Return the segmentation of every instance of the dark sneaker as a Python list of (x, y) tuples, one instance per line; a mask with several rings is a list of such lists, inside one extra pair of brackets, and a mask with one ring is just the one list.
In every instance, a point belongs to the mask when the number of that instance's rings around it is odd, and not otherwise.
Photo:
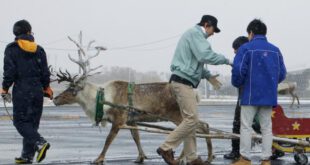
[(37, 146), (37, 150), (38, 154), (36, 158), (37, 163), (38, 162), (41, 162), (45, 158), (47, 150), (50, 148), (50, 144), (45, 141), (42, 143), (38, 142)]
[(165, 151), (159, 147), (157, 150), (157, 153), (162, 156), (162, 157), (167, 164), (170, 165), (178, 165), (179, 163), (180, 162), (174, 159), (174, 154), (172, 150), (173, 149), (170, 149), (166, 151)]
[(286, 154), (282, 151), (277, 149), (273, 149), (272, 154), (272, 156), (270, 158), (271, 160), (275, 160), (280, 157), (282, 157)]
[(28, 158), (20, 157), (19, 158), (15, 158), (15, 164), (32, 164), (32, 159)]
[(230, 153), (224, 155), (225, 160), (226, 159), (230, 159), (235, 160), (239, 158), (240, 156), (239, 152), (235, 151), (231, 151)]

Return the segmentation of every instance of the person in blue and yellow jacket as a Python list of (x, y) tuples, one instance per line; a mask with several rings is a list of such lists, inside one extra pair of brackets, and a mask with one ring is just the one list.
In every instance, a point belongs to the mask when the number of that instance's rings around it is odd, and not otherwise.
[(251, 157), (250, 153), (251, 145), (252, 124), (254, 116), (257, 114), (261, 128), (262, 138), (262, 150), (261, 165), (270, 165), (270, 157), (272, 154), (272, 126), (271, 117), (272, 107), (277, 105), (277, 90), (278, 84), (284, 80), (286, 76), (286, 69), (284, 64), (282, 55), (279, 48), (268, 42), (266, 37), (267, 31), (267, 27), (261, 20), (255, 19), (250, 22), (247, 28), (248, 37), (250, 41), (239, 48), (233, 62), (232, 77), (232, 84), (239, 89), (241, 86), (243, 90), (240, 97), (241, 111), (240, 150), (240, 159), (231, 165), (251, 165)]
[(8, 44), (5, 50), (4, 63), (4, 68), (1, 96), (2, 95), (4, 101), (10, 101), (9, 96), (9, 88), (13, 85), (12, 95), (13, 97), (13, 123), (19, 133), (23, 138), (23, 146), (21, 156), (15, 159), (15, 164), (28, 164), (32, 163), (35, 154), (37, 151), (37, 162), (41, 162), (45, 158), (46, 152), (49, 149), (50, 145), (38, 132), (40, 120), (42, 114), (43, 104), (43, 96), (48, 96), (51, 100), (53, 97), (53, 93), (49, 85), (50, 83), (50, 73), (47, 62), (46, 54), (43, 48), (35, 43), (31, 27), (28, 21), (24, 20), (20, 20), (15, 23), (13, 28), (13, 32), (16, 37), (14, 42)]

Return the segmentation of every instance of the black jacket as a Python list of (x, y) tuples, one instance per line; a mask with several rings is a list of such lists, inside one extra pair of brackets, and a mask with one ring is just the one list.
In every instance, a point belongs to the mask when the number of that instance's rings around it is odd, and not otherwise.
[(50, 80), (50, 74), (47, 63), (46, 54), (43, 48), (35, 43), (32, 35), (23, 35), (16, 37), (15, 41), (7, 45), (5, 50), (4, 63), (4, 68), (2, 88), (7, 91), (14, 82), (14, 86), (21, 86), (29, 88), (36, 87), (45, 88), (49, 86)]

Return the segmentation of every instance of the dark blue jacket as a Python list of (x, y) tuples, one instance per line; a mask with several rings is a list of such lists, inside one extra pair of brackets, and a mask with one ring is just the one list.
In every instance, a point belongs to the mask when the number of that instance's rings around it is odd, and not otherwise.
[(234, 86), (239, 88), (242, 87), (243, 91), (241, 95), (241, 105), (266, 106), (273, 106), (277, 105), (277, 88), (278, 84), (285, 79), (286, 75), (286, 70), (280, 50), (275, 46), (268, 42), (264, 35), (255, 35), (251, 41), (243, 45), (239, 48), (234, 60), (232, 72), (232, 83)]
[(46, 54), (43, 48), (36, 44), (32, 35), (21, 35), (16, 38), (14, 42), (8, 44), (5, 50), (4, 63), (4, 68), (2, 88), (8, 90), (13, 83), (15, 88), (19, 90), (26, 92), (33, 90), (33, 88), (40, 88), (43, 93), (42, 89), (48, 87), (50, 82), (50, 74), (47, 63)]

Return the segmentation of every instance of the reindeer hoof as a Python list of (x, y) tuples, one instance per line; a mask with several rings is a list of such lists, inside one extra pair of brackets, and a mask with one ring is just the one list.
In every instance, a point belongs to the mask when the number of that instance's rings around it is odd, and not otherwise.
[(91, 161), (91, 165), (104, 165), (104, 164), (103, 160), (102, 162), (97, 162), (93, 161), (92, 163)]
[(91, 164), (98, 165), (103, 165), (104, 163), (104, 158), (98, 158), (91, 163)]
[(145, 158), (146, 159), (148, 158), (144, 155), (140, 155), (142, 156), (138, 156), (136, 160), (133, 162), (138, 163), (143, 163)]
[(217, 157), (214, 155), (210, 155), (212, 156), (208, 157), (207, 162), (209, 162), (211, 165), (211, 162)]

